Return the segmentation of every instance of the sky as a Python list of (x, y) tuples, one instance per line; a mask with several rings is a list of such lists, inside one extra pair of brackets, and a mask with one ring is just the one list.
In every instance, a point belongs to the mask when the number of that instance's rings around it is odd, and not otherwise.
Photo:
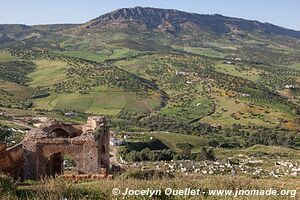
[(43, 24), (72, 23), (83, 23), (111, 11), (119, 8), (140, 6), (162, 8), (170, 8), (190, 12), (202, 14), (219, 14), (228, 16), (261, 21), (262, 22), (266, 22), (300, 31), (300, 0), (0, 0), (1, 4), (0, 11), (0, 24), (28, 24), (26, 25)]

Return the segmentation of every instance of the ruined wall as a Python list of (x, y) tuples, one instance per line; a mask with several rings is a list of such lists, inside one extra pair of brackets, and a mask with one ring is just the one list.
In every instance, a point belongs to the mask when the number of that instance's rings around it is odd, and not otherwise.
[(30, 179), (35, 180), (48, 176), (52, 176), (63, 173), (64, 164), (64, 154), (72, 157), (76, 163), (78, 174), (98, 174), (106, 171), (109, 167), (109, 130), (105, 118), (99, 117), (89, 117), (87, 123), (84, 125), (66, 124), (61, 122), (53, 121), (49, 121), (39, 126), (39, 128), (33, 129), (26, 134), (21, 144), (15, 146), (9, 149), (6, 149), (6, 145), (0, 142), (0, 171), (10, 175), (16, 178), (18, 177), (26, 180)]
[(6, 145), (5, 144), (0, 142), (0, 153), (5, 150), (6, 150)]
[(22, 168), (23, 164), (22, 159), (23, 153), (22, 144), (19, 144), (7, 149), (6, 150), (6, 146), (1, 145), (0, 152), (0, 172), (7, 174), (15, 178), (23, 177), (22, 176)]
[(83, 131), (82, 130), (82, 125), (66, 124), (59, 122), (55, 122), (57, 123), (50, 124), (46, 124), (42, 126), (41, 125), (42, 130), (49, 134), (50, 134), (54, 131), (58, 129), (60, 129), (68, 133), (68, 137), (76, 137), (81, 135)]
[(76, 139), (68, 140), (56, 139), (54, 140), (50, 140), (42, 141), (37, 144), (37, 152), (38, 156), (37, 159), (38, 167), (37, 174), (42, 177), (46, 175), (46, 170), (47, 166), (45, 164), (50, 157), (55, 154), (58, 153), (71, 156), (75, 161), (77, 165), (77, 169), (79, 173), (92, 173), (90, 174), (98, 173), (98, 150), (97, 145), (94, 140), (84, 140)]
[[(62, 123), (57, 123), (45, 124), (39, 129), (33, 130), (28, 134), (23, 142), (24, 153), (23, 156), (24, 169), (23, 174), (24, 179), (31, 179), (35, 180), (45, 176), (54, 175), (54, 173), (61, 170), (59, 166), (62, 165), (61, 160), (57, 158), (66, 155), (71, 156), (76, 163), (78, 172), (80, 174), (97, 174), (104, 170), (101, 169), (104, 168), (109, 169), (109, 130), (106, 124), (106, 119), (99, 117), (90, 117), (86, 125), (65, 125)], [(62, 129), (67, 134), (61, 135), (62, 137), (53, 138), (53, 131), (57, 129)]]
[(97, 139), (98, 145), (98, 158), (100, 162), (99, 165), (105, 168), (109, 168), (109, 159), (110, 143), (109, 145), (110, 137), (109, 130), (106, 128), (105, 128), (101, 130), (104, 130), (103, 133), (100, 134)]

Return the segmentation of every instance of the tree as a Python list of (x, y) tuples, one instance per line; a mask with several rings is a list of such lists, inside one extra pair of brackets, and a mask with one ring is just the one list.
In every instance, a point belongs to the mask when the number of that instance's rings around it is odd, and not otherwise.
[(209, 149), (208, 151), (205, 147), (203, 147), (200, 152), (197, 156), (196, 159), (199, 160), (214, 160), (216, 159), (215, 155), (213, 151), (213, 149)]

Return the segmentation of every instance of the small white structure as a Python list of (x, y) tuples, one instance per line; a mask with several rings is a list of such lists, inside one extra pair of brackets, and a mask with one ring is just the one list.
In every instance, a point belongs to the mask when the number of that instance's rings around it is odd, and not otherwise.
[(287, 89), (295, 89), (297, 87), (294, 85), (285, 85), (284, 87)]
[(71, 113), (65, 113), (64, 115), (67, 117), (74, 117), (78, 116), (78, 114), (76, 113), (69, 112)]
[(111, 138), (110, 141), (110, 145), (113, 146), (120, 146), (124, 144), (124, 142), (115, 138)]
[(242, 97), (251, 97), (251, 95), (249, 94), (241, 94)]
[(183, 75), (184, 76), (190, 74), (188, 72), (178, 71), (176, 69), (176, 73), (175, 71), (176, 75)]

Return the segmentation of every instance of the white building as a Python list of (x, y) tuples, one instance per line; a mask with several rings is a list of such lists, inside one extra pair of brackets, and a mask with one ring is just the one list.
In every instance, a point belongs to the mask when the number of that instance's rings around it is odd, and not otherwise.
[(287, 89), (293, 89), (297, 87), (294, 85), (285, 85), (284, 87)]
[(110, 141), (110, 145), (113, 146), (120, 146), (124, 144), (124, 142), (115, 138), (111, 138)]

